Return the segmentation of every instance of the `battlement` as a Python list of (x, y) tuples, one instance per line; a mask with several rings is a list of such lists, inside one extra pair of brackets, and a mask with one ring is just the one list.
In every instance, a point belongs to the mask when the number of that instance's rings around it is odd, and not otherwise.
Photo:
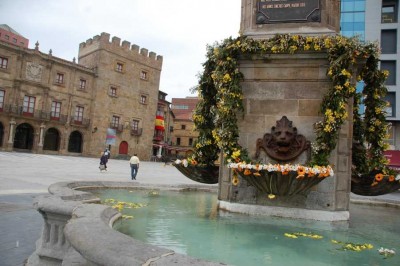
[(99, 35), (101, 36), (97, 35), (89, 39), (85, 42), (80, 43), (79, 48), (79, 58), (89, 54), (97, 50), (104, 49), (126, 57), (131, 59), (135, 61), (138, 60), (143, 61), (143, 59), (149, 64), (157, 66), (161, 68), (163, 57), (164, 56), (158, 55), (154, 52), (149, 52), (149, 50), (145, 48), (141, 48), (137, 45), (125, 40), (121, 42), (121, 38), (115, 36), (110, 39), (110, 34), (104, 32)]

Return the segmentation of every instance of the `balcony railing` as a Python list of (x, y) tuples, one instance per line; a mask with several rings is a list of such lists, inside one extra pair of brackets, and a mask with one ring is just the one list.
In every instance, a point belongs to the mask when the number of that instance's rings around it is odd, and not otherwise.
[(54, 122), (59, 122), (57, 123), (65, 124), (67, 121), (67, 116), (65, 115), (59, 114), (61, 115), (55, 116), (50, 112), (49, 114), (50, 116), (50, 120)]
[(131, 135), (134, 136), (138, 136), (142, 135), (142, 128), (137, 128), (139, 129), (131, 129)]
[(14, 116), (24, 117), (34, 119), (45, 121), (50, 121), (62, 124), (65, 124), (67, 121), (67, 115), (60, 114), (58, 113), (56, 114), (52, 112), (46, 112), (42, 110), (36, 110), (32, 108), (33, 109), (25, 110), (22, 106), (12, 105), (3, 105), (4, 108), (2, 110), (3, 113), (7, 113)]
[(75, 125), (79, 126), (88, 127), (90, 123), (90, 119), (88, 119), (80, 117), (76, 117), (72, 116), (70, 121), (71, 125)]
[(36, 110), (33, 108), (28, 109), (24, 109), (24, 107), (15, 105), (5, 105), (4, 112), (14, 116), (18, 116), (23, 117), (32, 118), (40, 120), (48, 121), (50, 118), (50, 114), (41, 110)]
[(122, 132), (123, 130), (123, 125), (121, 124), (110, 123), (110, 128), (115, 129), (116, 129), (117, 132)]

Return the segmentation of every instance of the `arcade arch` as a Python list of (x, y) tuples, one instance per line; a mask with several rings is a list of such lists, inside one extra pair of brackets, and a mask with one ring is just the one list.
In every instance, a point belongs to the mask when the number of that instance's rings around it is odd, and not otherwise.
[(81, 153), (82, 153), (83, 139), (83, 138), (82, 134), (78, 131), (72, 131), (69, 137), (68, 146), (68, 152)]
[(52, 127), (53, 128), (50, 128), (46, 131), (44, 139), (43, 150), (45, 150), (58, 151), (60, 146), (60, 134), (58, 130), (56, 128)]
[(19, 124), (16, 128), (15, 136), (14, 137), (13, 148), (19, 149), (23, 149), (32, 150), (33, 146), (34, 138), (34, 129), (30, 124), (26, 123)]

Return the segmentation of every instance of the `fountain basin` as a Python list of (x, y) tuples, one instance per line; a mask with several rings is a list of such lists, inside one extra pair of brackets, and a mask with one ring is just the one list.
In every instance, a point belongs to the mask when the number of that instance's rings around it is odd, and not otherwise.
[[(35, 204), (36, 208), (42, 213), (45, 222), (42, 236), (37, 243), (37, 250), (29, 258), (28, 265), (88, 265), (151, 265), (223, 265), (210, 259), (202, 259), (189, 255), (181, 254), (174, 248), (162, 246), (158, 243), (150, 244), (134, 236), (130, 237), (115, 230), (111, 227), (122, 217), (120, 213), (108, 206), (93, 203), (100, 203), (100, 198), (94, 194), (89, 192), (95, 189), (123, 189), (134, 191), (146, 190), (150, 191), (156, 189), (161, 191), (172, 190), (179, 192), (192, 191), (204, 191), (216, 193), (216, 189), (208, 186), (171, 186), (139, 185), (129, 182), (70, 182), (68, 183), (60, 183), (50, 186), (49, 191), (51, 195), (39, 198)], [(216, 214), (223, 219), (232, 217), (239, 222), (235, 230), (219, 228), (229, 237), (236, 236), (236, 232), (245, 227), (260, 228), (252, 233), (259, 236), (263, 239), (272, 237), (273, 242), (277, 238), (285, 238), (283, 232), (293, 233), (294, 229), (289, 230), (287, 226), (282, 232), (278, 227), (296, 220), (281, 219), (271, 230), (266, 230), (253, 224), (248, 227), (250, 217), (240, 214), (235, 214), (221, 211)], [(351, 218), (349, 222), (325, 222), (323, 227), (319, 226), (313, 227), (313, 221), (297, 220), (300, 225), (299, 229), (307, 232), (316, 231), (323, 234), (338, 226), (343, 231), (358, 225)], [(300, 240), (300, 244), (286, 246), (279, 242), (274, 242), (274, 245), (281, 254), (296, 257), (305, 252), (309, 254), (311, 259), (314, 249), (308, 242), (317, 240)], [(373, 235), (374, 245), (380, 244), (380, 239), (384, 239), (398, 235), (398, 231), (392, 232), (383, 225), (377, 222), (382, 220), (380, 215), (367, 225), (370, 226), (383, 227), (382, 234)], [(237, 250), (242, 249), (252, 252), (245, 240), (240, 238), (228, 240), (225, 244), (233, 245)], [(356, 256), (350, 259), (351, 264), (340, 264), (343, 265), (354, 265), (354, 261), (365, 256), (366, 252), (356, 255), (339, 252), (333, 249), (337, 256)], [(338, 239), (342, 241), (351, 239), (356, 236), (354, 242), (360, 241), (360, 234), (349, 234)], [(374, 255), (376, 261), (382, 259), (376, 253), (377, 245), (374, 249), (367, 252)], [(318, 265), (330, 265), (322, 257), (317, 259)], [(206, 237), (208, 248), (215, 242)], [(388, 261), (397, 263), (399, 257), (392, 257)], [(259, 218), (264, 216), (256, 216), (257, 220), (277, 219), (275, 218)], [(301, 245), (301, 252), (296, 251), (296, 245)], [(365, 215), (366, 211), (362, 210), (358, 216)], [(180, 226), (181, 231), (187, 231), (184, 226)], [(370, 230), (365, 236), (369, 236), (374, 231)], [(133, 228), (139, 228), (139, 224), (134, 224)], [(365, 222), (365, 217), (357, 218)], [(246, 255), (247, 260), (254, 255)], [(197, 209), (190, 205), (188, 209)], [(394, 223), (398, 225), (398, 217)], [(271, 252), (269, 247), (265, 252)], [(298, 264), (298, 259), (292, 261)], [(190, 249), (197, 249), (196, 245)], [(197, 236), (203, 236), (202, 232)], [(348, 260), (342, 257), (342, 261)], [(179, 197), (184, 196), (182, 192)], [(391, 246), (387, 248), (395, 248)]]

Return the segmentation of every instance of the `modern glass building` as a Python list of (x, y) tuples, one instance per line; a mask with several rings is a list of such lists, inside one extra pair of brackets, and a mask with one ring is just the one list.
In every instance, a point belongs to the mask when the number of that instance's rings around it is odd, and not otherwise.
[[(373, 42), (378, 41), (381, 47), (380, 68), (390, 71), (386, 84), (388, 92), (386, 99), (390, 104), (387, 109), (387, 120), (392, 123), (389, 142), (392, 146), (391, 149), (400, 151), (400, 85), (398, 71), (398, 66), (400, 62), (400, 52), (398, 31), (399, 27), (398, 12), (399, 0), (341, 0), (341, 34), (348, 37), (357, 36), (362, 40)], [(358, 84), (357, 89), (362, 90), (362, 84)]]

